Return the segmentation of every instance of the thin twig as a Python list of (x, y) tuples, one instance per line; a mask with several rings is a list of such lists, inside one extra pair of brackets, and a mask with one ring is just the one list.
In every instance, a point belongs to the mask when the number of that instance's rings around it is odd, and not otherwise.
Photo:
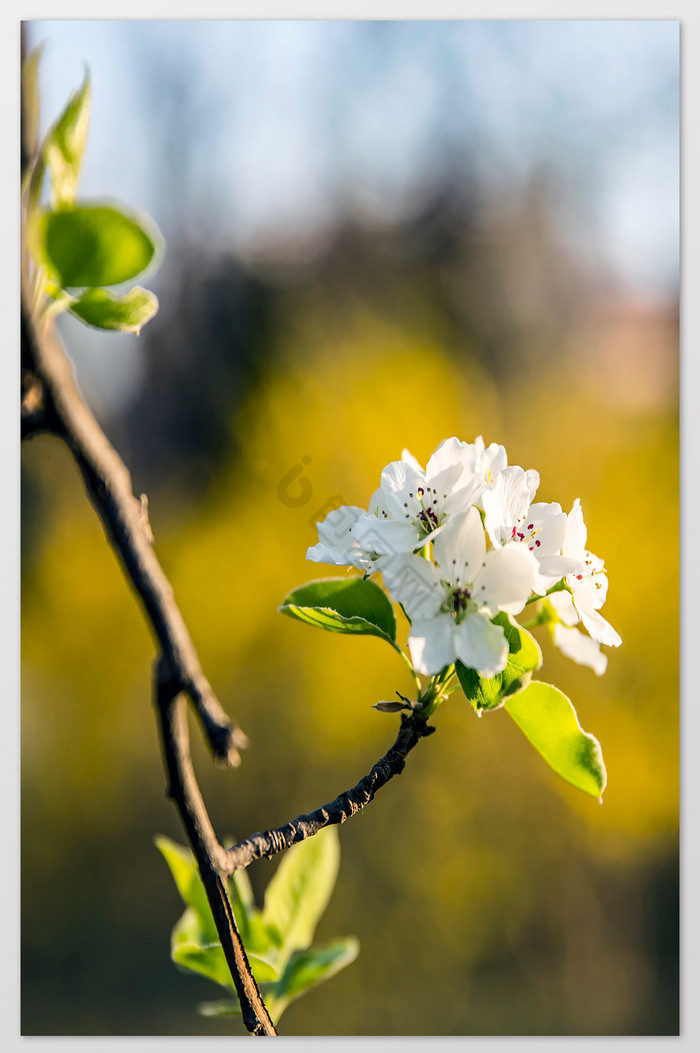
[(366, 806), (373, 798), (376, 792), (394, 776), (401, 773), (405, 765), (405, 758), (421, 738), (430, 735), (436, 729), (414, 713), (402, 714), (400, 728), (396, 741), (386, 753), (355, 786), (339, 795), (331, 802), (310, 813), (302, 815), (278, 828), (255, 834), (228, 849), (227, 869), (229, 873), (248, 866), (254, 860), (263, 857), (268, 858), (317, 833), (326, 826), (341, 824)]
[(225, 957), (233, 978), (246, 1028), (254, 1035), (277, 1035), (252, 973), (238, 930), (222, 874), (222, 864), (226, 865), (226, 854), (215, 835), (192, 767), (185, 701), (166, 659), (162, 657), (156, 663), (154, 686), (155, 703), (160, 718), (159, 723), (164, 757), (169, 780), (168, 794), (177, 806), (199, 869)]

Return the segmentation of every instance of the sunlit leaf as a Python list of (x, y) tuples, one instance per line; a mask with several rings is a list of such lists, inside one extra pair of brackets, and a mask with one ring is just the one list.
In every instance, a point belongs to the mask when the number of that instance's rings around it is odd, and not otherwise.
[(327, 905), (337, 876), (340, 854), (339, 839), (335, 827), (330, 826), (313, 836), (291, 847), (285, 854), (266, 891), (263, 912), (263, 921), (268, 931), (280, 949), (279, 959), (282, 963), (291, 951), (308, 947), (312, 940), (316, 925)]
[(62, 113), (47, 134), (42, 147), (42, 152), (51, 177), (52, 191), (52, 202), (55, 206), (71, 203), (74, 199), (88, 130), (90, 110), (90, 75), (86, 72), (83, 83), (79, 89), (72, 94)]
[(120, 297), (101, 288), (90, 289), (71, 305), (70, 311), (87, 324), (100, 329), (126, 331), (138, 334), (144, 324), (154, 316), (158, 309), (158, 301), (154, 294), (140, 287), (136, 286)]
[(356, 958), (359, 952), (359, 941), (354, 937), (345, 937), (327, 945), (296, 952), (292, 955), (285, 970), (276, 987), (279, 998), (289, 1001), (322, 982), (332, 977)]
[(171, 955), (174, 962), (183, 970), (197, 973), (227, 988), (235, 990), (231, 974), (226, 961), (221, 945), (217, 943), (205, 946), (181, 943), (171, 947)]
[(523, 690), (505, 701), (505, 708), (532, 744), (555, 772), (580, 790), (595, 797), (601, 797), (606, 785), (606, 771), (600, 745), (594, 736), (582, 730), (572, 703), (561, 691), (551, 685), (536, 681)]
[(542, 654), (538, 643), (529, 632), (517, 624), (503, 611), (491, 620), (502, 627), (509, 646), (509, 653), (506, 666), (502, 672), (491, 678), (483, 678), (474, 670), (466, 667), (459, 660), (455, 664), (455, 670), (465, 695), (476, 710), (496, 708), (502, 704), (505, 697), (511, 696), (525, 687), (530, 682), (533, 672), (542, 664)]
[(121, 283), (134, 277), (146, 268), (155, 254), (159, 235), (150, 225), (147, 231), (144, 219), (109, 205), (66, 206), (39, 213), (30, 231), (32, 249), (63, 288), (108, 286)]
[(154, 841), (169, 867), (183, 902), (194, 911), (198, 919), (202, 935), (201, 943), (212, 943), (218, 940), (218, 935), (195, 860), (191, 851), (164, 836), (159, 836)]
[(375, 582), (358, 577), (322, 579), (310, 582), (294, 590), (288, 595), (279, 609), (283, 613), (312, 625), (334, 632), (363, 635), (374, 635), (394, 643), (396, 638), (396, 620), (392, 606), (386, 594)]

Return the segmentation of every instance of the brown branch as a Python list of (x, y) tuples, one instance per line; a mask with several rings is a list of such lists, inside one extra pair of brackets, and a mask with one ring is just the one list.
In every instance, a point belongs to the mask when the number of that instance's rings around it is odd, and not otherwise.
[(129, 473), (85, 404), (74, 381), (69, 363), (52, 328), (35, 329), (28, 313), (23, 311), (24, 357), (30, 375), (25, 389), (40, 392), (42, 398), (27, 401), (25, 416), (41, 415), (41, 427), (60, 436), (68, 445), (82, 473), (89, 496), (141, 602), (160, 646), (155, 675), (154, 692), (164, 759), (168, 775), (168, 794), (176, 804), (196, 860), (216, 927), (240, 1003), (245, 1026), (254, 1036), (277, 1034), (252, 973), (225, 886), (226, 876), (263, 856), (269, 857), (331, 825), (342, 823), (367, 805), (382, 786), (403, 770), (406, 757), (419, 740), (435, 730), (415, 713), (402, 715), (399, 733), (391, 748), (356, 785), (325, 806), (265, 833), (257, 833), (226, 851), (214, 832), (192, 765), (184, 695), (190, 696), (215, 755), (233, 762), (239, 758), (236, 747), (246, 744), (242, 731), (230, 723), (205, 678), (170, 585), (154, 553), (145, 495), (139, 501), (133, 493)]
[(238, 750), (246, 745), (247, 737), (227, 716), (202, 671), (197, 654), (168, 580), (152, 547), (152, 535), (143, 514), (143, 502), (135, 497), (128, 471), (83, 400), (73, 377), (71, 366), (51, 326), (36, 327), (28, 311), (23, 310), (23, 336), (25, 340), (25, 361), (31, 362), (31, 370), (43, 393), (42, 428), (60, 436), (69, 447), (82, 474), (88, 494), (119, 557), (130, 582), (140, 599), (161, 651), (168, 660), (181, 687), (191, 698), (211, 748), (218, 759), (235, 765), (241, 761)]
[(169, 780), (168, 794), (177, 806), (198, 866), (225, 957), (233, 978), (246, 1028), (254, 1035), (277, 1035), (276, 1031), (267, 1011), (252, 973), (237, 927), (222, 875), (227, 856), (216, 837), (197, 783), (191, 760), (186, 708), (177, 680), (165, 659), (161, 657), (156, 664), (154, 692), (164, 757)]
[(421, 738), (432, 734), (436, 729), (414, 713), (402, 714), (400, 729), (396, 740), (390, 749), (354, 787), (342, 793), (331, 802), (310, 813), (302, 815), (278, 828), (255, 834), (231, 847), (228, 851), (227, 872), (246, 867), (254, 860), (263, 857), (268, 858), (317, 833), (326, 826), (341, 824), (362, 809), (373, 799), (376, 792), (394, 776), (401, 773), (405, 765), (405, 758)]
[(121, 561), (128, 578), (142, 602), (161, 650), (157, 665), (156, 694), (162, 744), (169, 781), (168, 792), (178, 807), (197, 862), (220, 940), (240, 1002), (245, 1027), (254, 1035), (277, 1034), (251, 971), (224, 883), (227, 857), (212, 828), (191, 764), (184, 694), (190, 697), (215, 756), (232, 764), (239, 761), (238, 748), (246, 744), (246, 737), (227, 717), (203, 673), (192, 642), (166, 576), (152, 548), (153, 540), (143, 494), (140, 501), (133, 494), (129, 473), (87, 407), (73, 379), (69, 363), (52, 329), (36, 329), (28, 311), (23, 310), (22, 329), (25, 369), (25, 393), (39, 391), (42, 400), (30, 399), (25, 407), (25, 434), (33, 434), (27, 422), (40, 413), (41, 428), (53, 432), (65, 441), (80, 468), (90, 498)]

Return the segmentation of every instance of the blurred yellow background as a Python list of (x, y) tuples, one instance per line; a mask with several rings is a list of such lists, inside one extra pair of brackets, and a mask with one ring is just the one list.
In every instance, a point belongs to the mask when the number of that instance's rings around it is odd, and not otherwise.
[[(384, 466), (408, 447), (424, 464), (437, 443), (450, 435), (505, 444), (511, 463), (540, 470), (539, 501), (582, 502), (590, 548), (605, 559), (611, 585), (604, 613), (624, 639), (602, 678), (563, 659), (539, 629), (545, 664), (538, 675), (570, 695), (582, 725), (601, 741), (609, 779), (602, 806), (556, 778), (501, 709), (479, 719), (459, 694), (435, 714), (436, 734), (416, 747), (403, 771), (362, 814), (342, 827), (340, 879), (317, 936), (358, 935), (361, 955), (346, 971), (288, 1008), (280, 1030), (287, 1035), (670, 1035), (678, 1031), (678, 292), (625, 283), (587, 268), (556, 226), (556, 186), (534, 174), (523, 189), (466, 202), (456, 186), (392, 225), (346, 220), (309, 263), (288, 237), (283, 265), (255, 267), (211, 252), (161, 221), (168, 246), (159, 315), (135, 344), (144, 360), (142, 386), (116, 409), (94, 379), (102, 365), (82, 366), (92, 333), (66, 325), (63, 335), (96, 412), (133, 471), (135, 493), (147, 490), (155, 543), (212, 685), (251, 740), (238, 771), (212, 766), (193, 723), (197, 772), (219, 836), (244, 836), (311, 810), (355, 783), (394, 740), (397, 720), (370, 707), (410, 687), (405, 667), (381, 640), (330, 635), (281, 616), (276, 609), (292, 587), (336, 571), (304, 560), (330, 503), (366, 504)], [(196, 1003), (219, 996), (212, 983), (178, 973), (169, 960), (169, 935), (182, 907), (153, 840), (159, 832), (185, 842), (166, 790), (149, 690), (153, 641), (89, 504), (69, 454), (56, 440), (38, 437), (23, 449), (22, 752), (23, 1034), (229, 1034), (231, 1024), (197, 1016)], [(276, 864), (260, 861), (248, 870), (259, 901)], [(279, 498), (289, 474), (289, 493), (310, 495), (294, 508)]]

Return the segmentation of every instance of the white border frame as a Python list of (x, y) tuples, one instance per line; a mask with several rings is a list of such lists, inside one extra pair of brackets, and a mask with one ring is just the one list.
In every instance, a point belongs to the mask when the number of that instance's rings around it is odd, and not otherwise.
[[(1, 902), (16, 905), (15, 936), (0, 943), (1, 1034), (3, 1049), (13, 1052), (25, 1044), (38, 1053), (62, 1049), (118, 1051), (126, 1047), (139, 1053), (167, 1050), (196, 1050), (213, 1045), (249, 1042), (250, 1038), (20, 1038), (19, 1033), (19, 468), (19, 220), (17, 200), (19, 170), (19, 24), (21, 19), (173, 19), (177, 18), (338, 19), (398, 20), (529, 19), (653, 19), (681, 21), (682, 93), (681, 128), (682, 152), (681, 327), (681, 539), (682, 568), (681, 625), (692, 626), (690, 599), (700, 581), (700, 559), (691, 528), (700, 518), (700, 467), (694, 462), (700, 448), (700, 373), (698, 308), (698, 222), (700, 170), (700, 133), (698, 57), (700, 52), (700, 5), (694, 0), (674, 4), (637, 0), (579, 3), (563, 0), (532, 3), (495, 0), (488, 2), (434, 0), (429, 4), (413, 0), (356, 0), (350, 3), (306, 2), (216, 0), (195, 5), (182, 0), (125, 2), (119, 7), (81, 0), (66, 5), (44, 2), (24, 6), (10, 0), (0, 21), (0, 68), (3, 84), (0, 99), (4, 149), (0, 151), (2, 278), (0, 293), (3, 317), (13, 318), (15, 339), (5, 341), (0, 360), (0, 462), (6, 505), (0, 523), (0, 666), (4, 671), (4, 714), (0, 766), (2, 796), (15, 827), (14, 846), (16, 866), (6, 859), (0, 871)], [(405, 1043), (416, 1049), (431, 1048), (436, 1041), (479, 1053), (516, 1045), (519, 1053), (539, 1053), (543, 1042), (549, 1050), (571, 1045), (604, 1053), (638, 1042), (655, 1051), (689, 1044), (700, 1039), (698, 908), (700, 824), (693, 822), (700, 784), (700, 768), (690, 751), (699, 737), (698, 699), (692, 698), (686, 629), (681, 632), (681, 910), (681, 1038), (552, 1038), (403, 1038), (283, 1039), (296, 1048), (342, 1044), (343, 1050), (389, 1053)]]

